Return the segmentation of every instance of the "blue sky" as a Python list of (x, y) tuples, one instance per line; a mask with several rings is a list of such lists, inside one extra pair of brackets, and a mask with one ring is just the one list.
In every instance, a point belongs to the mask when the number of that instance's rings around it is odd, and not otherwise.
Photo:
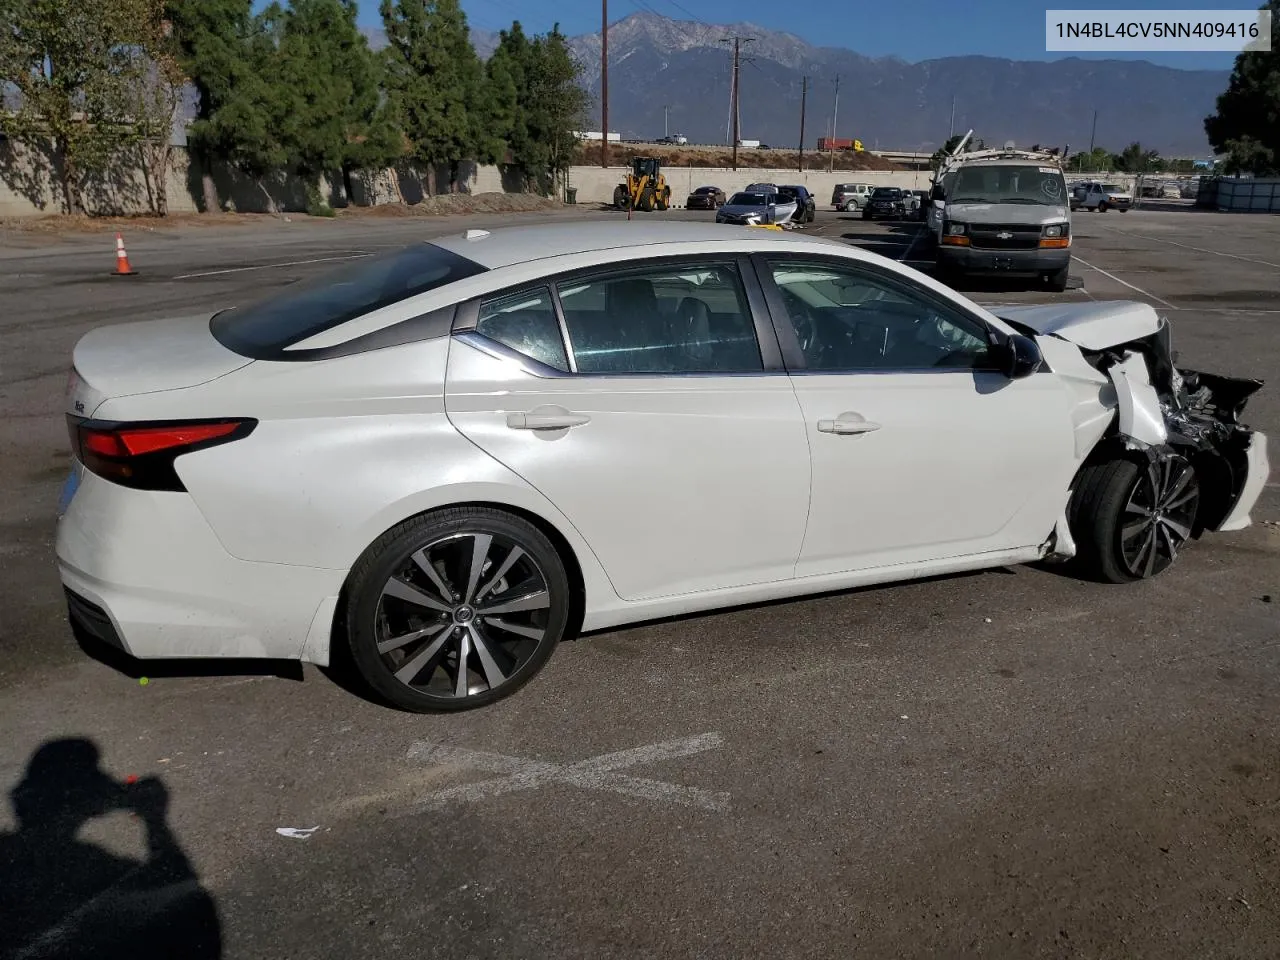
[[(897, 55), (912, 61), (955, 55), (978, 54), (1019, 59), (1059, 59), (1065, 54), (1045, 52), (1045, 9), (1256, 9), (1261, 0), (1075, 0), (908, 0), (801, 0), (793, 5), (771, 0), (608, 0), (611, 22), (646, 9), (674, 19), (700, 19), (709, 23), (747, 22), (792, 33), (814, 44), (846, 47), (869, 56)], [(601, 0), (461, 0), (472, 26), (495, 31), (518, 19), (533, 33), (548, 30), (557, 19), (565, 33), (574, 34), (600, 30)], [(1182, 68), (1230, 68), (1235, 58), (1229, 54), (1201, 53), (1151, 54), (1126, 55)], [(365, 26), (379, 26), (376, 0), (361, 0), (360, 21)], [(1115, 60), (1124, 54), (1091, 55)]]

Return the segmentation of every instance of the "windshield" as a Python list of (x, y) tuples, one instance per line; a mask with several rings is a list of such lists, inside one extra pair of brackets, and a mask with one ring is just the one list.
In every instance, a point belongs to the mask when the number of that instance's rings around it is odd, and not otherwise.
[(263, 358), (369, 312), (485, 271), (481, 265), (430, 243), (419, 243), (410, 247), (363, 258), (345, 268), (294, 284), (274, 296), (246, 305), (225, 310), (213, 318), (209, 327), (214, 337), (229, 349), (246, 356)]
[(874, 190), (872, 194), (872, 199), (901, 199), (901, 192), (899, 188), (887, 188), (881, 187)]
[(971, 202), (1060, 205), (1066, 193), (1065, 182), (1061, 172), (1054, 167), (1030, 165), (964, 166), (957, 171), (955, 180), (948, 194), (949, 201), (958, 203)]
[(717, 188), (711, 187), (700, 187), (695, 190), (695, 194), (710, 194), (715, 192)]
[(766, 205), (766, 195), (759, 193), (738, 193), (733, 196), (730, 201), (730, 205), (739, 206), (762, 206)]

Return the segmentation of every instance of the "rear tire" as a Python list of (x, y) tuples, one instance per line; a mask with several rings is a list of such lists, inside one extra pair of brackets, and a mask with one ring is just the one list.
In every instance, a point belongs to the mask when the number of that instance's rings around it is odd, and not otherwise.
[[(365, 683), (390, 704), (410, 712), (459, 711), (483, 706), (516, 692), (542, 669), (565, 633), (569, 617), (571, 589), (564, 564), (548, 538), (528, 521), (497, 509), (481, 507), (450, 508), (408, 519), (382, 535), (364, 552), (348, 579), (346, 631), (354, 664)], [(481, 567), (472, 574), (477, 557)]]
[(1117, 456), (1086, 465), (1081, 471), (1069, 505), (1068, 524), (1077, 546), (1075, 565), (1085, 577), (1107, 583), (1125, 583), (1153, 577), (1170, 567), (1194, 530), (1199, 500), (1199, 483), (1194, 467), (1183, 457), (1173, 454), (1151, 463), (1139, 462), (1137, 458)]

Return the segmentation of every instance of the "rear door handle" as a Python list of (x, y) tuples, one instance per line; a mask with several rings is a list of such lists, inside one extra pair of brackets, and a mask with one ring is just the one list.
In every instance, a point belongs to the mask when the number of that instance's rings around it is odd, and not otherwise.
[(534, 430), (558, 430), (583, 425), (590, 421), (590, 416), (574, 413), (559, 406), (540, 406), (526, 413), (509, 413), (506, 418), (506, 424), (511, 429)]
[(820, 432), (842, 435), (854, 435), (872, 432), (881, 428), (881, 424), (865, 420), (861, 415), (853, 412), (846, 412), (833, 419), (823, 419), (818, 421), (817, 428)]

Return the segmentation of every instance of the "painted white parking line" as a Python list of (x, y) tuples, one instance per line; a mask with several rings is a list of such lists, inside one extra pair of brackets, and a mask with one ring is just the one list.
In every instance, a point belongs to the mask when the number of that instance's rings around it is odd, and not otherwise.
[(397, 817), (409, 816), (453, 802), (472, 802), (516, 791), (554, 784), (568, 784), (587, 789), (608, 791), (647, 800), (667, 802), (717, 812), (728, 810), (729, 794), (665, 782), (622, 775), (616, 771), (642, 764), (692, 755), (721, 747), (724, 741), (719, 733), (714, 732), (610, 753), (571, 764), (558, 764), (420, 741), (413, 744), (408, 751), (408, 759), (428, 764), (454, 765), (504, 776), (436, 791), (426, 795)]
[(1280, 263), (1273, 262), (1240, 255), (1231, 254), (1206, 248), (1199, 247), (1162, 238), (1136, 234), (1128, 231), (1108, 228), (1104, 227), (1108, 232), (1136, 239), (1140, 239), (1174, 246), (1197, 252), (1271, 267), (1280, 269)]
[(349, 255), (317, 258), (276, 263), (224, 269), (201, 272), (175, 276), (173, 280), (182, 280), (268, 269), (328, 262), (341, 261), (366, 257), (371, 254), (361, 252)]
[(1142, 295), (1163, 305), (1172, 310), (1180, 310), (1180, 308), (1146, 291), (1141, 288), (1122, 279), (1109, 272), (1090, 263), (1074, 253), (1072, 258), (1087, 267)]

